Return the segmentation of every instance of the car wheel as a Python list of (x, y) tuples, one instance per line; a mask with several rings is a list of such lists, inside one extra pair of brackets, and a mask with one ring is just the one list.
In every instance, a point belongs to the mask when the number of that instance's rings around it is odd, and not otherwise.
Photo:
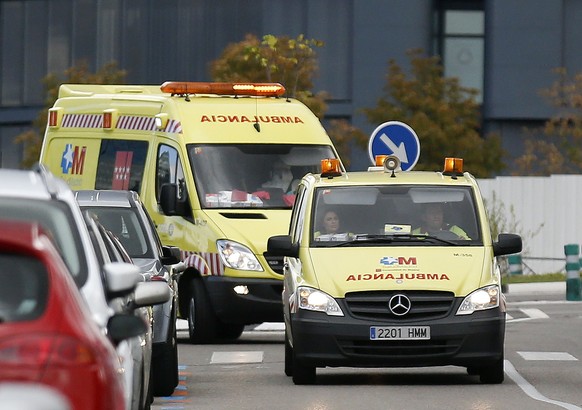
[(217, 320), (211, 306), (202, 281), (201, 279), (197, 278), (191, 281), (190, 297), (188, 313), (188, 324), (190, 341), (196, 344), (211, 343), (216, 339), (217, 333)]
[(151, 392), (152, 392), (152, 374), (150, 370), (149, 381), (147, 391), (145, 386), (143, 382), (145, 379), (145, 371), (143, 363), (142, 365), (140, 375), (140, 379), (142, 382), (139, 391), (139, 398), (136, 404), (135, 399), (132, 400), (132, 408), (136, 407), (140, 410), (150, 410), (153, 399)]
[(153, 372), (151, 368), (150, 370), (149, 381), (148, 385), (148, 389), (146, 394), (144, 403), (143, 410), (151, 410), (151, 403), (152, 405), (154, 399), (153, 392)]
[(316, 366), (309, 366), (305, 365), (298, 361), (294, 350), (292, 350), (292, 377), (294, 384), (299, 385), (307, 385), (314, 384), (316, 380)]
[(499, 384), (503, 383), (504, 379), (504, 362), (503, 357), (489, 366), (483, 367), (480, 370), (480, 382), (486, 384)]
[(245, 326), (240, 324), (229, 324), (219, 323), (217, 330), (217, 334), (219, 338), (233, 340), (238, 338), (242, 335)]
[(174, 323), (169, 331), (170, 337), (166, 342), (159, 346), (159, 353), (152, 361), (152, 367), (153, 381), (152, 388), (154, 396), (169, 396), (173, 394), (175, 388), (178, 384), (179, 380), (178, 369), (178, 351), (176, 330), (175, 325), (175, 321), (170, 321), (170, 323)]
[(285, 337), (285, 356), (284, 369), (286, 376), (291, 376), (293, 375), (293, 371), (292, 356), (293, 352), (288, 338), (286, 334)]

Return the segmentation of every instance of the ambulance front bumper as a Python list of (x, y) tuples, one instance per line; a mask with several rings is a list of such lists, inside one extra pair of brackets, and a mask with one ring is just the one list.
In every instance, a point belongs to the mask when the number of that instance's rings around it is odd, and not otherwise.
[(220, 321), (227, 324), (241, 324), (245, 325), (266, 322), (283, 322), (283, 311), (281, 295), (283, 288), (283, 280), (271, 279), (237, 278), (220, 276), (205, 277), (206, 287), (214, 311)]
[[(324, 313), (301, 310), (291, 316), (292, 343), (297, 359), (305, 364), (320, 367), (335, 367), (339, 366), (360, 367), (415, 367), (453, 365), (468, 367), (481, 365), (498, 360), (503, 357), (503, 350), (505, 330), (505, 313), (498, 308), (473, 313), (472, 315), (458, 316), (451, 315), (437, 320), (390, 323), (374, 323), (347, 316), (341, 317), (328, 316)], [(430, 340), (370, 340), (370, 326), (430, 326)]]

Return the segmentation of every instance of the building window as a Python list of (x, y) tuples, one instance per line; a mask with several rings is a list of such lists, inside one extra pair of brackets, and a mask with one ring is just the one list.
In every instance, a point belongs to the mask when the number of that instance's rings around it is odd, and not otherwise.
[(435, 10), (435, 23), (434, 37), (435, 53), (442, 57), (445, 77), (455, 77), (459, 78), (461, 85), (479, 90), (477, 100), (480, 104), (482, 100), (484, 69), (484, 51), (485, 17), (482, 0), (437, 0)]

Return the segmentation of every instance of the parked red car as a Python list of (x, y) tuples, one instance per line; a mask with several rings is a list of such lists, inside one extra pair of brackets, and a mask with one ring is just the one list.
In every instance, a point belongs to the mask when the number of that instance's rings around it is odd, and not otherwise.
[(141, 330), (133, 318), (122, 314), (115, 315), (109, 320), (108, 335), (103, 334), (93, 320), (70, 274), (50, 238), (38, 224), (0, 220), (0, 382), (25, 382), (38, 383), (49, 386), (60, 392), (70, 401), (73, 409), (124, 410), (123, 380), (119, 370), (121, 366), (112, 342), (134, 336)]

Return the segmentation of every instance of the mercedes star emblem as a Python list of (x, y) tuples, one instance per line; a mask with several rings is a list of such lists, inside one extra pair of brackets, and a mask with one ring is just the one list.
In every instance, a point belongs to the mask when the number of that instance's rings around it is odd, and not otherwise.
[(411, 303), (410, 299), (406, 296), (402, 294), (396, 294), (389, 299), (388, 306), (392, 313), (397, 316), (402, 316), (406, 314), (410, 311), (411, 307)]

